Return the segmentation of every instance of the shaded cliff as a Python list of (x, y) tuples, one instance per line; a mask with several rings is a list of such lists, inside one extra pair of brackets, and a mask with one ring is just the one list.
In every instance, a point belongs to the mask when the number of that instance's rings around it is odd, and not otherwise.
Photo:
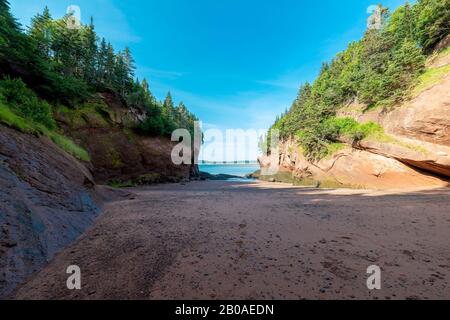
[(0, 125), (0, 298), (5, 298), (20, 284), (35, 272), (43, 268), (54, 256), (57, 252), (77, 239), (93, 222), (100, 213), (103, 202), (118, 197), (127, 197), (129, 193), (98, 185), (107, 183), (124, 186), (135, 184), (146, 184), (187, 180), (198, 175), (197, 165), (174, 165), (171, 160), (171, 154), (174, 144), (168, 137), (152, 137), (138, 134), (134, 129), (141, 119), (140, 110), (125, 107), (117, 97), (110, 93), (104, 93), (75, 108), (58, 107), (54, 115), (61, 131), (88, 152), (90, 161), (81, 161), (66, 152), (45, 135), (25, 133), (11, 127)]
[(4, 298), (19, 284), (36, 271), (41, 269), (58, 251), (72, 242), (91, 224), (100, 212), (102, 198), (96, 189), (92, 175), (86, 167), (74, 158), (61, 150), (47, 138), (28, 135), (0, 125), (0, 292), (0, 297)]
[(33, 19), (27, 28), (22, 28), (11, 13), (8, 1), (0, 1), (0, 298), (6, 297), (35, 271), (39, 270), (60, 250), (78, 238), (92, 223), (101, 210), (103, 202), (118, 196), (128, 196), (126, 192), (99, 185), (108, 183), (117, 186), (186, 180), (198, 174), (197, 166), (173, 166), (170, 155), (174, 144), (167, 138), (177, 127), (192, 130), (197, 119), (182, 102), (176, 107), (169, 92), (164, 102), (159, 102), (152, 94), (147, 80), (138, 81), (135, 76), (135, 63), (129, 48), (117, 52), (106, 39), (99, 39), (93, 23), (70, 28), (70, 14), (55, 20), (47, 8)]
[(154, 137), (139, 134), (136, 128), (141, 120), (145, 115), (144, 111), (126, 107), (117, 96), (111, 93), (103, 93), (75, 109), (62, 108), (55, 115), (57, 122), (67, 135), (90, 153), (93, 175), (97, 183), (131, 182), (140, 183), (173, 182), (189, 179), (198, 172), (196, 165), (174, 165), (171, 159), (171, 153), (175, 143), (166, 137)]
[(95, 105), (87, 104), (76, 109), (61, 109), (56, 117), (65, 134), (87, 150), (91, 158), (91, 162), (83, 162), (68, 154), (46, 137), (24, 133), (0, 124), (0, 298), (5, 298), (22, 282), (45, 266), (57, 252), (74, 241), (90, 226), (101, 211), (102, 203), (107, 200), (119, 196), (127, 196), (127, 192), (117, 191), (96, 185), (108, 182), (112, 184), (144, 184), (162, 182), (172, 182), (185, 180), (196, 174), (195, 166), (175, 166), (170, 159), (173, 143), (166, 137), (148, 137), (139, 135), (123, 124), (126, 119), (134, 119), (125, 108), (115, 109), (104, 97), (95, 98)]

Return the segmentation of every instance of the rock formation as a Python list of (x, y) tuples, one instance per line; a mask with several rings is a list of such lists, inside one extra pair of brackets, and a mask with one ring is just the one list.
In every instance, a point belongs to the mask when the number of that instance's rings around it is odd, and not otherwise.
[[(390, 110), (377, 110), (365, 111), (365, 106), (355, 102), (339, 110), (338, 117), (351, 117), (362, 123), (370, 121), (376, 122), (383, 127), (388, 137), (387, 141), (379, 141), (370, 138), (353, 144), (349, 144), (329, 158), (314, 162), (308, 161), (303, 155), (295, 140), (284, 141), (280, 144), (278, 153), (261, 157), (259, 161), (263, 169), (275, 165), (279, 166), (281, 172), (288, 172), (293, 174), (292, 179), (300, 184), (328, 186), (332, 187), (387, 188), (428, 187), (447, 186), (450, 179), (450, 73), (448, 73), (437, 83), (423, 90), (413, 98)], [(450, 53), (431, 62), (434, 67), (444, 67), (450, 64)]]

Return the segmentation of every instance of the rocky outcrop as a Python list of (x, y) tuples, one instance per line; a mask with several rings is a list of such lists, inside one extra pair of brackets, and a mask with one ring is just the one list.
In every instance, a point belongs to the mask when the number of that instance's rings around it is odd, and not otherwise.
[(419, 141), (397, 136), (395, 142), (391, 143), (384, 143), (371, 140), (365, 140), (358, 143), (353, 147), (389, 158), (395, 159), (405, 164), (422, 170), (434, 174), (444, 177), (450, 177), (450, 148), (443, 146), (425, 142), (417, 142)]
[(0, 125), (0, 299), (6, 297), (16, 286), (27, 278), (34, 272), (41, 269), (58, 251), (77, 239), (86, 228), (90, 226), (100, 211), (101, 198), (95, 187), (93, 178), (89, 170), (74, 158), (62, 151), (49, 140), (24, 134)]
[(137, 134), (133, 129), (143, 116), (142, 110), (126, 108), (122, 102), (111, 93), (102, 93), (96, 101), (91, 102), (95, 107), (82, 106), (75, 110), (64, 110), (57, 113), (57, 121), (67, 135), (89, 152), (91, 159), (93, 175), (97, 183), (105, 183), (118, 180), (123, 181), (141, 181), (145, 183), (170, 182), (180, 181), (188, 179), (192, 176), (198, 175), (198, 169), (196, 165), (174, 165), (171, 159), (171, 153), (175, 143), (164, 137), (151, 137)]
[[(291, 172), (294, 180), (301, 184), (344, 187), (342, 186), (369, 188), (397, 188), (447, 186), (450, 178), (450, 73), (446, 73), (438, 82), (421, 91), (416, 97), (391, 110), (379, 109), (366, 111), (365, 106), (355, 101), (339, 110), (338, 117), (351, 117), (361, 123), (372, 121), (381, 125), (384, 129), (386, 134), (384, 138), (379, 141), (375, 138), (367, 139), (346, 147), (328, 159), (324, 159), (316, 163), (307, 161), (295, 141), (286, 141), (281, 144), (278, 153), (260, 158), (260, 163), (263, 170), (279, 165), (281, 172)], [(450, 63), (450, 54), (438, 56), (430, 61), (430, 67), (437, 68), (443, 68)]]
[(360, 148), (353, 148), (349, 146), (341, 150), (330, 158), (323, 159), (318, 162), (312, 162), (307, 160), (294, 141), (289, 141), (281, 144), (278, 154), (260, 158), (263, 175), (265, 172), (264, 168), (274, 168), (274, 162), (279, 165), (277, 174), (268, 173), (266, 178), (278, 181), (279, 172), (285, 176), (286, 172), (292, 173), (292, 183), (300, 185), (330, 188), (355, 188), (386, 189), (432, 187), (445, 187), (448, 183), (440, 178), (421, 173), (395, 158)]
[(420, 94), (412, 100), (391, 112), (385, 114), (380, 121), (384, 128), (388, 132), (418, 140), (450, 147), (450, 73), (444, 77), (442, 81)]
[(94, 128), (81, 128), (71, 133), (71, 137), (88, 151), (91, 156), (91, 161), (93, 168), (93, 175), (98, 183), (104, 183), (114, 180), (133, 180), (141, 178), (145, 175), (149, 176), (153, 175), (153, 179), (148, 183), (165, 182), (174, 182), (190, 178), (191, 167), (186, 165), (180, 166), (174, 165), (171, 159), (171, 153), (174, 145), (168, 138), (158, 137), (144, 137), (137, 135), (132, 132), (111, 126), (111, 127), (92, 129)]

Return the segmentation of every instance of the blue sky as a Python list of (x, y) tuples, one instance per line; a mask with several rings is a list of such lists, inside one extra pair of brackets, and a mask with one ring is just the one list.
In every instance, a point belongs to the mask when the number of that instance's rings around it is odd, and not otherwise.
[[(367, 7), (378, 2), (370, 0), (312, 1), (290, 0), (149, 0), (145, 1), (131, 0), (124, 1), (114, 0), (12, 0), (11, 5), (14, 14), (23, 25), (28, 25), (31, 17), (48, 5), (54, 17), (62, 16), (70, 4), (78, 5), (81, 9), (82, 21), (86, 23), (93, 16), (98, 33), (111, 41), (117, 50), (129, 45), (134, 55), (138, 66), (137, 75), (149, 79), (152, 91), (160, 101), (170, 89), (176, 102), (182, 100), (204, 122), (204, 127), (255, 129), (269, 128), (276, 116), (290, 106), (301, 83), (314, 80), (323, 61), (328, 61), (338, 52), (344, 49), (350, 41), (359, 39), (366, 29)], [(382, 4), (394, 9), (405, 0), (385, 0)]]

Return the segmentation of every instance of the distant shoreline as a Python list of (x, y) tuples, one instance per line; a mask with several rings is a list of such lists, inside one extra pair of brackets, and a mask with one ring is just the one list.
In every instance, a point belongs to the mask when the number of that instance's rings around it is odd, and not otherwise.
[(260, 164), (256, 161), (251, 161), (239, 162), (241, 161), (235, 162), (203, 162), (201, 161), (197, 164), (200, 165), (230, 165), (230, 166), (235, 165), (239, 165), (240, 166), (245, 165), (249, 165), (253, 166), (258, 165)]
[(259, 164), (199, 164), (199, 171), (205, 172), (214, 176), (225, 177), (247, 178), (247, 176), (252, 174), (259, 169)]

